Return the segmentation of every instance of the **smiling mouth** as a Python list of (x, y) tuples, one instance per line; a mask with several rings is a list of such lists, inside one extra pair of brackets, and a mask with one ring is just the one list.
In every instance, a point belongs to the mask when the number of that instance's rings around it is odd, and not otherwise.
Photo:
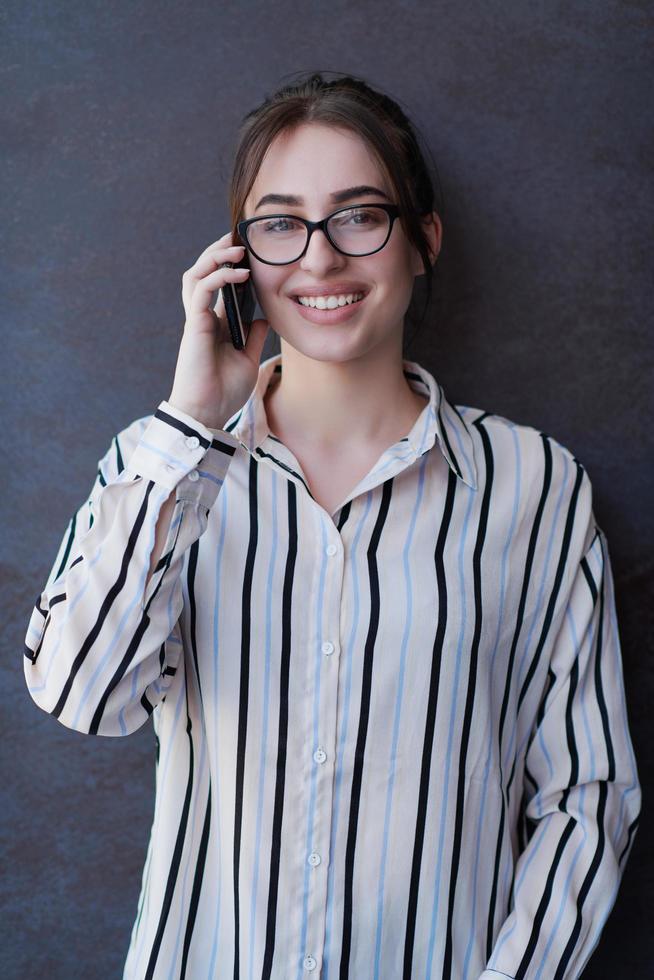
[[(357, 294), (349, 294), (343, 298), (345, 302), (332, 302), (328, 304), (325, 297), (309, 297), (307, 302), (302, 302), (300, 296), (292, 297), (297, 304), (306, 308), (322, 310), (331, 310), (345, 307), (355, 305), (363, 300), (367, 294), (363, 292), (355, 293)], [(352, 299), (348, 297), (352, 295)]]

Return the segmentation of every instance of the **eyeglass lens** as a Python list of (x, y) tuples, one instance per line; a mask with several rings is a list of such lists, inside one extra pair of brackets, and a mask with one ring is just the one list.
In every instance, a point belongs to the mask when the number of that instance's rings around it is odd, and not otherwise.
[[(342, 210), (330, 217), (327, 225), (331, 238), (340, 249), (351, 255), (364, 255), (377, 250), (384, 244), (389, 232), (390, 217), (384, 209), (372, 205)], [(250, 247), (261, 260), (273, 262), (293, 262), (303, 253), (307, 239), (308, 230), (304, 224), (290, 215), (259, 218), (250, 224), (247, 230)]]

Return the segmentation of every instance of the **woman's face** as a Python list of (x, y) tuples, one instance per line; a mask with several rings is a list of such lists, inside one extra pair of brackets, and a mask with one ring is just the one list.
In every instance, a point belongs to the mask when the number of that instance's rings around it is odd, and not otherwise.
[[(345, 361), (362, 355), (381, 344), (400, 348), (404, 317), (411, 298), (415, 275), (424, 273), (421, 257), (405, 236), (399, 219), (395, 219), (389, 240), (381, 250), (368, 256), (347, 256), (335, 250), (321, 230), (313, 233), (304, 256), (291, 264), (278, 266), (264, 264), (249, 252), (252, 280), (260, 305), (273, 330), (294, 348), (306, 356), (320, 360)], [(286, 213), (318, 221), (337, 209), (351, 204), (398, 203), (365, 142), (349, 131), (312, 123), (281, 133), (269, 147), (244, 207), (244, 218)], [(295, 293), (316, 286), (327, 295), (364, 291), (364, 300), (354, 304), (348, 317), (336, 323), (313, 323), (304, 317)], [(363, 184), (385, 193), (355, 194), (351, 198), (335, 203), (331, 194)], [(262, 197), (269, 194), (290, 195), (302, 200), (300, 204), (269, 203), (257, 206)], [(441, 224), (434, 213), (430, 236), (437, 256), (440, 245)]]

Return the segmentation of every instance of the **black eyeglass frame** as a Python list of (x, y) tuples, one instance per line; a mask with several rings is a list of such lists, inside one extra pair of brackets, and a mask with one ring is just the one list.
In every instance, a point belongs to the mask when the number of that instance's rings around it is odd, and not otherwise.
[[(319, 221), (313, 221), (299, 216), (286, 213), (261, 215), (240, 221), (236, 226), (239, 234), (246, 247), (260, 261), (264, 263), (277, 266), (291, 264), (300, 260), (306, 254), (313, 232), (318, 229), (322, 230), (333, 248), (342, 254), (353, 257), (360, 257), (374, 254), (382, 249), (387, 243), (391, 235), (395, 219), (400, 215), (399, 205), (373, 202), (346, 206), (338, 209)], [(366, 253), (349, 253), (340, 248), (332, 239), (327, 228), (327, 222), (335, 215), (344, 211), (371, 207), (380, 208), (388, 213), (390, 220), (386, 239), (378, 248)], [(271, 262), (260, 257), (250, 244), (247, 235), (247, 227), (256, 221), (266, 220), (274, 218), (291, 218), (304, 224), (307, 229), (307, 239), (303, 251), (296, 258), (282, 262)]]

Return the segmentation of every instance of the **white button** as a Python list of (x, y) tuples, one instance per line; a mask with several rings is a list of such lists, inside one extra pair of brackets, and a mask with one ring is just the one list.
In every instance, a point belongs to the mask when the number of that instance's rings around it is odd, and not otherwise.
[(324, 763), (327, 757), (326, 754), (322, 748), (317, 748), (313, 755), (314, 760), (319, 763)]
[(194, 482), (198, 480), (199, 478), (199, 474), (197, 470), (193, 470), (188, 473), (188, 479)]
[(317, 963), (316, 959), (310, 955), (304, 956), (303, 964), (305, 969), (309, 971), (313, 971), (316, 967)]
[(323, 653), (327, 655), (333, 653), (334, 649), (334, 644), (329, 641), (324, 641), (321, 648)]
[(319, 865), (321, 861), (320, 855), (316, 852), (312, 852), (308, 858), (308, 863), (313, 866)]
[(190, 449), (194, 449), (198, 448), (200, 444), (199, 440), (197, 436), (191, 436), (186, 438), (185, 442), (186, 446)]
[(326, 548), (325, 550), (327, 555), (332, 556), (336, 554), (337, 550), (337, 546), (333, 544), (329, 544)]

